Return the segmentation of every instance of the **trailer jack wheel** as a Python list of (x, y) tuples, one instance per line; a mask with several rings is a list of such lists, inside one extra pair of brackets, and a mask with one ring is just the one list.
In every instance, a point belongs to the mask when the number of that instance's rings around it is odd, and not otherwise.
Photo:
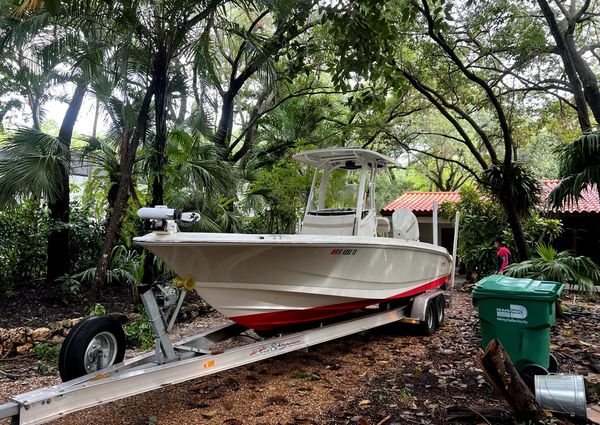
[(435, 332), (436, 328), (436, 308), (434, 308), (435, 301), (433, 302), (428, 302), (425, 313), (425, 317), (423, 321), (418, 325), (418, 333), (422, 335), (431, 335)]
[(103, 369), (123, 360), (125, 351), (125, 335), (120, 323), (115, 318), (108, 316), (92, 316), (83, 320), (73, 327), (63, 342), (59, 357), (59, 372), (63, 382)]

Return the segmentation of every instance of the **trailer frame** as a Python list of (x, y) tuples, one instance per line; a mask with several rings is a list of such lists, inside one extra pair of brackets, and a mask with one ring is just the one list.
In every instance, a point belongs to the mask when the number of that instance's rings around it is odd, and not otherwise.
[[(314, 328), (266, 339), (259, 339), (246, 333), (247, 329), (233, 322), (212, 328), (172, 344), (168, 336), (168, 332), (156, 333), (158, 331), (166, 331), (163, 325), (170, 322), (173, 317), (165, 317), (161, 309), (156, 310), (156, 300), (150, 288), (142, 297), (147, 311), (161, 314), (154, 318), (156, 341), (155, 350), (124, 361), (106, 368), (60, 384), (36, 390), (11, 397), (10, 402), (0, 405), (0, 419), (10, 417), (13, 424), (41, 424), (80, 410), (216, 373), (319, 344), (393, 323), (398, 322), (417, 324), (426, 320), (422, 306), (444, 295), (443, 291), (437, 289), (417, 295), (403, 305), (383, 311), (371, 308), (359, 312), (356, 317), (328, 324), (320, 323)], [(215, 345), (231, 338), (242, 340), (247, 344), (224, 350), (215, 349)]]

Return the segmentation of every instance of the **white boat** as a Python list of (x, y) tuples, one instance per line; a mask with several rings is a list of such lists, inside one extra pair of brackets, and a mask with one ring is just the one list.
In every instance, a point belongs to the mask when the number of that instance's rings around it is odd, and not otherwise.
[[(378, 236), (378, 232), (388, 234), (391, 226), (386, 218), (377, 218), (375, 208), (375, 186), (378, 170), (396, 162), (375, 152), (361, 149), (340, 148), (309, 151), (294, 155), (295, 159), (316, 168), (304, 216), (298, 235), (260, 235), (180, 232), (172, 222), (163, 221), (162, 229), (134, 239), (135, 243), (158, 255), (181, 279), (193, 279), (197, 293), (212, 306), (230, 319), (249, 328), (266, 331), (286, 326), (316, 321), (348, 313), (366, 306), (409, 297), (440, 286), (447, 282), (451, 268), (451, 257), (445, 248), (418, 241), (418, 227), (413, 213), (400, 210), (393, 217), (395, 237)], [(150, 217), (149, 209), (142, 209), (139, 216)]]

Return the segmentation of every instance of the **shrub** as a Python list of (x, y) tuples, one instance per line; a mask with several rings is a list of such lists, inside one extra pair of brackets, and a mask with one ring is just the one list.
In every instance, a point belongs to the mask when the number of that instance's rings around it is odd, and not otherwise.
[[(0, 291), (7, 296), (14, 292), (18, 284), (44, 278), (46, 274), (47, 252), (47, 244), (49, 232), (56, 226), (63, 225), (54, 223), (49, 219), (47, 210), (34, 200), (28, 200), (18, 205), (0, 212), (0, 284)], [(101, 251), (104, 235), (104, 227), (88, 215), (86, 211), (77, 203), (71, 204), (69, 228), (70, 232), (71, 260), (76, 272), (96, 265)], [(62, 284), (65, 293), (75, 293), (79, 290), (73, 281), (63, 279)]]
[(155, 340), (152, 328), (148, 319), (144, 312), (139, 318), (124, 326), (124, 330), (127, 346), (139, 348), (143, 350), (147, 350), (155, 346)]
[(591, 291), (595, 285), (600, 283), (600, 268), (590, 258), (582, 256), (572, 256), (566, 251), (558, 252), (552, 247), (543, 243), (536, 244), (536, 256), (529, 260), (509, 265), (505, 270), (504, 274), (511, 277), (525, 277), (538, 280), (555, 281), (575, 286), (580, 290)]
[(0, 212), (0, 265), (0, 291), (5, 295), (11, 295), (19, 283), (41, 278), (46, 275), (47, 241), (50, 223), (46, 210), (42, 208), (35, 201), (31, 200)]

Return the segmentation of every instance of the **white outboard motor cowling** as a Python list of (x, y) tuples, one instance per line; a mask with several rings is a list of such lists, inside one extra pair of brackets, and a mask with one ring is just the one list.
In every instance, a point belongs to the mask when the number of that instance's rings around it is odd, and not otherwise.
[(419, 228), (417, 218), (411, 210), (404, 208), (400, 208), (393, 213), (392, 218), (393, 237), (395, 238), (409, 240), (419, 240)]

